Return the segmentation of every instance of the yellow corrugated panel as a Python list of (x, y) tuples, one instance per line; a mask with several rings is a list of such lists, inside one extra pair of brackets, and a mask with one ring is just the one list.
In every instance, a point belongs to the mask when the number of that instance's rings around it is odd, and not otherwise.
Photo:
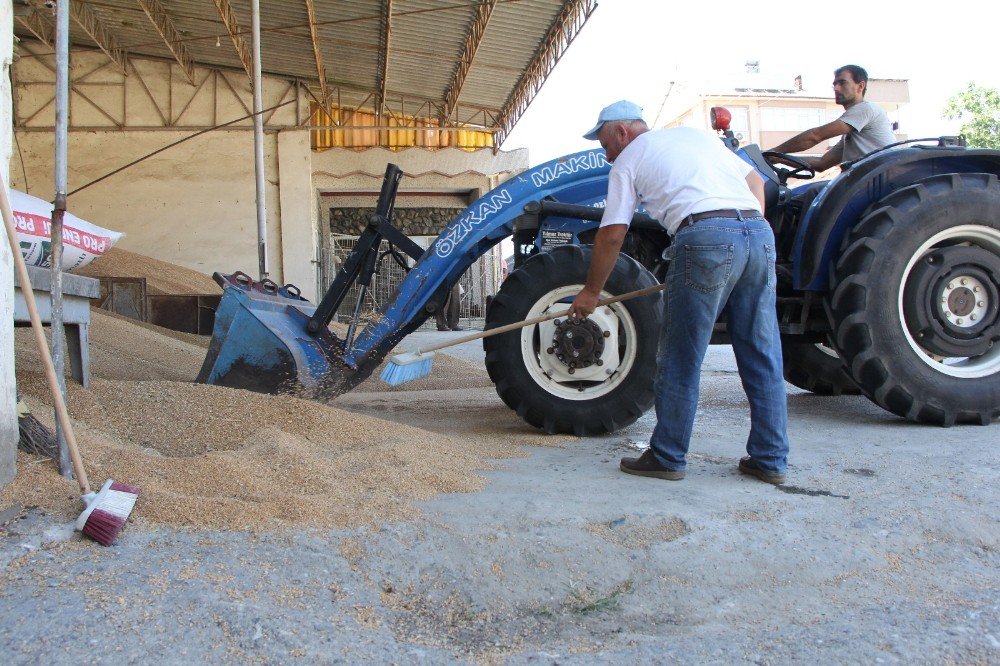
[[(364, 129), (364, 125), (375, 128), (377, 120), (375, 114), (359, 111), (352, 112), (337, 108), (327, 112), (318, 104), (312, 103), (310, 125), (324, 127), (311, 130), (311, 146), (314, 151), (322, 151), (335, 147), (359, 149), (381, 146), (396, 150), (412, 147), (425, 147), (429, 149), (438, 149), (452, 146), (472, 151), (493, 146), (493, 136), (491, 132), (479, 130), (439, 131), (436, 120), (407, 116), (401, 118), (389, 117), (384, 121), (387, 126), (401, 128), (384, 130)], [(330, 127), (341, 124), (348, 125), (352, 129), (337, 129)]]

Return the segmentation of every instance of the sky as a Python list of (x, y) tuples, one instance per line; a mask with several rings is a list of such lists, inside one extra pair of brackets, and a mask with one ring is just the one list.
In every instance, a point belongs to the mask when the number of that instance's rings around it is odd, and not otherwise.
[(806, 90), (830, 94), (834, 68), (846, 63), (864, 66), (872, 78), (909, 79), (910, 103), (899, 111), (900, 131), (913, 137), (958, 133), (958, 123), (941, 118), (946, 99), (971, 83), (1000, 88), (1000, 68), (995, 63), (996, 21), (1000, 11), (995, 0), (951, 0), (947, 3), (840, 0), (821, 4), (804, 0), (795, 2), (714, 0), (602, 0), (501, 148), (505, 150), (528, 148), (531, 165), (596, 146), (580, 136), (593, 126), (601, 107), (619, 99), (630, 99), (643, 106), (646, 122), (653, 122), (673, 81), (672, 99), (680, 88), (697, 89), (698, 83), (744, 72), (747, 60), (759, 60), (762, 77), (791, 81), (801, 74)]

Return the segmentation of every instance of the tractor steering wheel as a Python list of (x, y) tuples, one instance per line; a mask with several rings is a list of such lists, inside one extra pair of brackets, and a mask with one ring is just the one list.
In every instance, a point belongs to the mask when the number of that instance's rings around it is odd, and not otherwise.
[[(815, 177), (816, 173), (815, 169), (803, 160), (788, 154), (772, 151), (765, 151), (762, 154), (778, 175), (782, 185), (786, 185), (789, 178), (804, 179), (810, 179)], [(794, 167), (794, 169), (778, 168), (775, 163), (782, 163)]]

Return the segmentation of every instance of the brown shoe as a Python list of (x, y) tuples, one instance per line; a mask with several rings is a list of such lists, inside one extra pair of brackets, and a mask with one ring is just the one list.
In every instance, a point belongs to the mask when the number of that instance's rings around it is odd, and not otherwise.
[(685, 471), (672, 470), (661, 465), (655, 458), (651, 448), (647, 448), (638, 458), (632, 457), (625, 457), (621, 459), (620, 464), (621, 471), (633, 475), (658, 478), (668, 480), (679, 480), (683, 479), (685, 475)]
[(765, 482), (777, 485), (783, 484), (786, 479), (785, 474), (772, 472), (766, 470), (758, 466), (758, 463), (749, 456), (740, 459), (738, 466), (739, 472), (745, 474), (753, 476)]

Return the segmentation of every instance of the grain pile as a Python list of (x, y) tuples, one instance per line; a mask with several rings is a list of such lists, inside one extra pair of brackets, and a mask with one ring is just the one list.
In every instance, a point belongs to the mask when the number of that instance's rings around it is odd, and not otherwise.
[[(410, 404), (425, 417), (424, 429), (403, 424), (420, 420), (403, 417), (400, 423), (376, 417), (407, 402), (383, 391), (375, 379), (362, 386), (375, 389), (364, 413), (287, 396), (270, 396), (221, 387), (192, 384), (205, 355), (204, 340), (92, 309), (91, 339), (92, 382), (88, 391), (68, 380), (68, 404), (88, 471), (95, 485), (109, 478), (139, 486), (143, 490), (135, 514), (139, 525), (146, 523), (212, 529), (337, 528), (408, 518), (417, 514), (412, 503), (442, 492), (473, 492), (485, 483), (477, 471), (491, 468), (488, 460), (523, 455), (523, 444), (564, 443), (564, 438), (545, 438), (503, 407), (491, 389), (479, 391), (481, 404), (470, 401), (468, 386), (489, 386), (484, 368), (442, 355), (435, 359), (435, 374), (410, 387), (411, 395), (433, 396)], [(69, 521), (81, 509), (75, 485), (59, 477), (53, 463), (21, 455), (17, 480), (0, 493), (0, 507), (14, 502), (42, 508)], [(49, 400), (30, 329), (18, 329), (16, 336), (17, 382), (34, 414), (52, 428)]]
[(146, 277), (147, 293), (155, 295), (164, 294), (219, 294), (222, 290), (209, 275), (150, 257), (118, 248), (114, 248), (88, 265), (73, 272), (90, 277)]
[[(92, 307), (89, 329), (91, 372), (93, 377), (114, 380), (159, 380), (192, 381), (197, 375), (205, 356), (207, 342), (202, 342), (203, 337), (181, 333), (136, 321)], [(15, 331), (16, 347), (16, 365), (20, 379), (22, 368), (41, 368), (41, 361), (30, 328), (20, 328)]]

